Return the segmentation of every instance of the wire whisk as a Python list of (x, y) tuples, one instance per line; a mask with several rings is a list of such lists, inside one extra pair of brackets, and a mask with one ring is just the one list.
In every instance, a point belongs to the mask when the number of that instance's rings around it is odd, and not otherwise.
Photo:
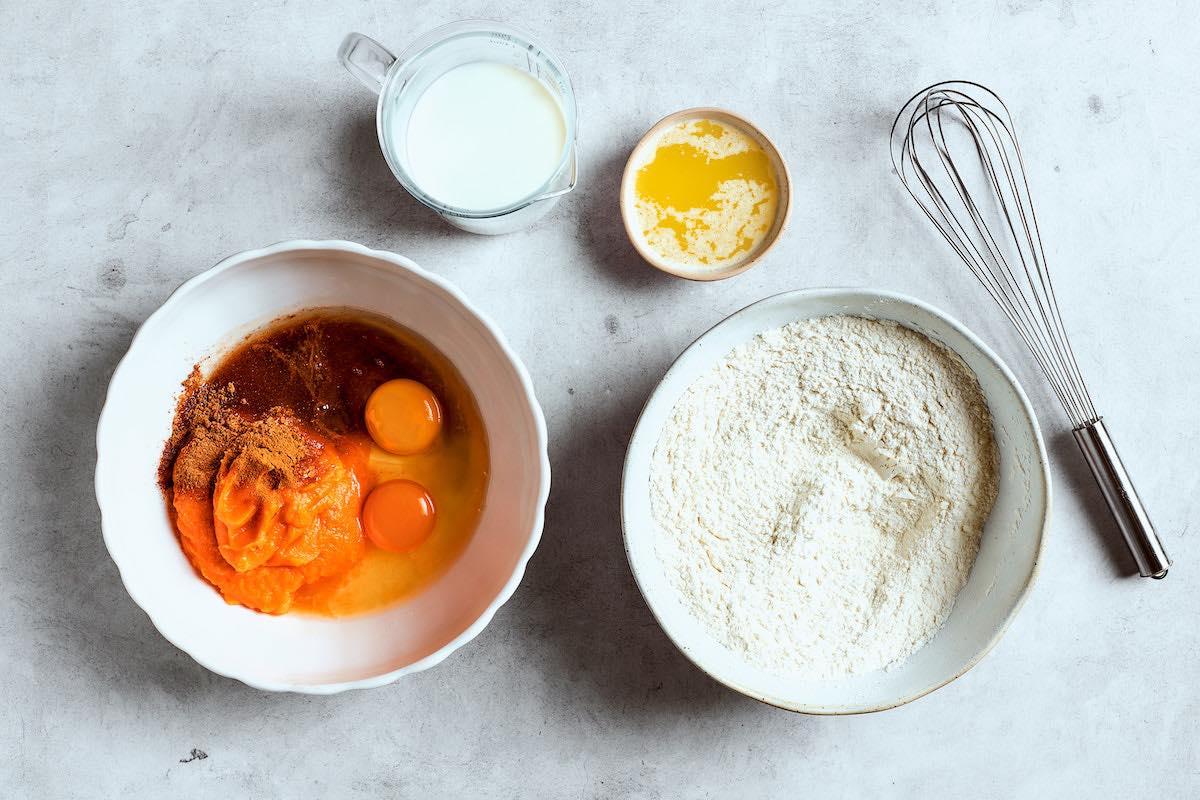
[(890, 134), (891, 163), (907, 191), (996, 303), (1024, 341), (1069, 418), (1076, 438), (1143, 576), (1165, 578), (1170, 562), (1091, 397), (1065, 329), (1047, 263), (1021, 151), (1008, 108), (994, 92), (979, 84), (962, 80), (935, 84), (913, 96), (897, 115)]

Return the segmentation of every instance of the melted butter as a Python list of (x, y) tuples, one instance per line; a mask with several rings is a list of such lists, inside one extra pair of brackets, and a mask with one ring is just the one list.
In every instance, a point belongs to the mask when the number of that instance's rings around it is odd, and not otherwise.
[(749, 254), (765, 239), (773, 224), (777, 206), (777, 182), (769, 157), (757, 141), (741, 131), (704, 119), (685, 121), (666, 131), (660, 138), (651, 159), (637, 171), (635, 183), (637, 206), (646, 242), (667, 260), (690, 265), (724, 266)]

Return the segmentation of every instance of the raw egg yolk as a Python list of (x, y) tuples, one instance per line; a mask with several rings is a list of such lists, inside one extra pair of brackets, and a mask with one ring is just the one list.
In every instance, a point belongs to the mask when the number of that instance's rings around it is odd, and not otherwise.
[(432, 499), (422, 486), (412, 481), (400, 479), (388, 481), (377, 486), (368, 496), (362, 511), (362, 518), (366, 533), (373, 543), (382, 549), (394, 552), (405, 552), (416, 548), (430, 536), (436, 524), (436, 514)]
[(434, 393), (422, 383), (407, 379), (396, 379), (381, 384), (370, 396), (366, 404), (365, 421), (371, 437), (382, 449), (397, 455), (410, 455), (423, 451), (433, 443), (442, 428), (442, 409)]

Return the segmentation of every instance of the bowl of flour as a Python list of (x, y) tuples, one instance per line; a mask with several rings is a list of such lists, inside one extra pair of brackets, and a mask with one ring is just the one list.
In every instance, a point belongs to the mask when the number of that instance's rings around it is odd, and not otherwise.
[(630, 441), (623, 478), (622, 517), (627, 554), (638, 586), (663, 629), (688, 658), (718, 681), (771, 705), (806, 713), (841, 714), (884, 710), (916, 699), (962, 675), (994, 645), (1015, 615), (1034, 581), (1049, 513), (1050, 487), (1045, 449), (1030, 403), (1009, 369), (973, 334), (943, 313), (911, 297), (871, 290), (820, 289), (786, 293), (753, 304), (715, 326), (681, 355), (649, 398)]

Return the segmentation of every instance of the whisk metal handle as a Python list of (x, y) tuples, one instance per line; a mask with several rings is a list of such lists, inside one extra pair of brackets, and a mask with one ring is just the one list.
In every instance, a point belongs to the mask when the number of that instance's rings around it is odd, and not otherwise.
[(1137, 564), (1141, 577), (1165, 578), (1171, 562), (1141, 501), (1102, 419), (1099, 417), (1073, 429), (1073, 433)]

